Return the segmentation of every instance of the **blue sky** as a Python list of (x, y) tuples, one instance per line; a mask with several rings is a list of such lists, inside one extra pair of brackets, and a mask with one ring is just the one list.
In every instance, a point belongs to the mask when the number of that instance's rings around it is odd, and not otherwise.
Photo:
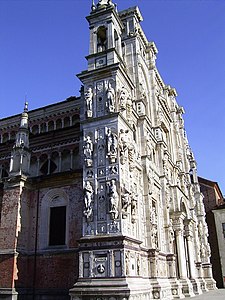
[[(198, 175), (218, 182), (223, 193), (225, 193), (225, 123), (224, 119), (225, 105), (225, 0), (116, 0), (119, 10), (138, 5), (144, 18), (142, 25), (148, 39), (155, 42), (159, 51), (157, 61), (157, 66), (165, 83), (175, 87), (178, 93), (177, 102), (185, 108), (185, 125), (190, 144), (194, 152), (198, 165)], [(85, 18), (90, 12), (91, 0), (14, 0), (0, 0), (0, 119), (15, 114), (22, 112), (25, 96), (29, 102), (29, 110), (60, 101), (72, 95), (79, 95), (80, 81), (74, 76), (87, 68), (85, 57), (88, 53), (89, 37), (88, 23)]]

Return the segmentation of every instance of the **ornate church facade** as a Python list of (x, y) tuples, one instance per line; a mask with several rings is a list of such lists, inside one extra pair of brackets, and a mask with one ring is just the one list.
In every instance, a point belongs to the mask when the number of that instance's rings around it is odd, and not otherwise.
[(184, 110), (176, 101), (176, 90), (163, 82), (155, 63), (158, 50), (153, 42), (148, 41), (141, 27), (142, 16), (137, 6), (118, 12), (112, 1), (99, 0), (97, 4), (93, 3), (90, 14), (87, 18), (90, 30), (90, 45), (87, 70), (77, 75), (82, 83), (80, 97), (72, 97), (58, 103), (30, 111), (26, 103), (23, 114), (0, 120), (1, 132), (0, 157), (1, 170), (0, 193), (0, 299), (31, 299), (112, 300), (131, 300), (170, 299), (190, 297), (215, 288), (215, 282), (212, 277), (209, 246), (207, 238), (208, 234), (202, 195), (200, 191), (196, 170), (196, 163), (185, 132), (183, 117)]

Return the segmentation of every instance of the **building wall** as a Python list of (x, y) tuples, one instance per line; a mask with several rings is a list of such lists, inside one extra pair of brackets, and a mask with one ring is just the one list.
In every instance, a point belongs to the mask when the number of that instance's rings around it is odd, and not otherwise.
[(225, 212), (224, 208), (220, 208), (222, 209), (213, 210), (213, 212), (215, 220), (216, 231), (217, 241), (219, 249), (219, 259), (222, 276), (223, 284), (219, 287), (225, 287), (224, 280), (225, 282), (225, 237), (223, 228), (223, 224), (225, 224)]

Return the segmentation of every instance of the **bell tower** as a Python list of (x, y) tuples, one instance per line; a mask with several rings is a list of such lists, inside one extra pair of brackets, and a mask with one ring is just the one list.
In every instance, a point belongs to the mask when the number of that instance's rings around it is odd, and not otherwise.
[(90, 38), (89, 55), (87, 56), (88, 64), (88, 71), (94, 70), (104, 66), (108, 66), (121, 61), (122, 52), (121, 45), (121, 36), (123, 28), (123, 25), (117, 14), (115, 4), (112, 3), (112, 1), (102, 0), (96, 5), (93, 2), (91, 12), (87, 19), (89, 23), (90, 33)]
[(83, 135), (83, 235), (80, 240), (79, 263), (79, 280), (70, 291), (72, 299), (82, 300), (95, 295), (109, 295), (105, 299), (109, 299), (114, 295), (123, 298), (129, 296), (131, 287), (127, 284), (126, 278), (140, 273), (140, 258), (138, 252), (128, 250), (125, 245), (130, 243), (138, 249), (141, 243), (140, 239), (143, 219), (141, 215), (143, 206), (141, 192), (142, 186), (137, 184), (141, 179), (141, 163), (138, 159), (138, 149), (135, 131), (138, 116), (135, 112), (134, 105), (135, 86), (127, 70), (122, 50), (124, 25), (113, 1), (102, 0), (92, 4), (90, 15), (87, 18), (90, 30), (90, 42), (89, 53), (87, 57), (88, 69), (77, 75), (84, 87), (82, 95), (83, 101), (83, 113), (81, 120)]

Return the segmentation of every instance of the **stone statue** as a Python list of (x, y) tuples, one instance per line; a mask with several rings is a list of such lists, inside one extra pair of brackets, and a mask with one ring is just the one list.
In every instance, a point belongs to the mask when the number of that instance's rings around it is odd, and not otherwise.
[(115, 92), (110, 83), (108, 83), (108, 88), (106, 94), (106, 106), (108, 110), (109, 113), (110, 111), (110, 113), (115, 111)]
[(150, 216), (150, 222), (153, 224), (157, 224), (157, 220), (156, 209), (153, 205)]
[(157, 248), (158, 244), (158, 238), (157, 229), (156, 225), (153, 225), (151, 231), (151, 242), (152, 248), (155, 248), (153, 249)]
[(93, 188), (90, 182), (88, 181), (87, 181), (84, 187), (84, 205), (85, 207), (84, 214), (86, 217), (88, 222), (92, 220), (93, 212), (91, 204), (92, 204), (93, 192)]
[(174, 233), (173, 227), (172, 224), (172, 220), (171, 218), (168, 226), (168, 236), (169, 242), (168, 240), (169, 244), (169, 251), (172, 252), (173, 252), (173, 243), (175, 238)]
[(132, 223), (135, 223), (137, 219), (137, 211), (138, 195), (134, 193), (133, 194), (131, 200), (131, 209)]
[(93, 160), (92, 162), (93, 148), (93, 144), (91, 139), (90, 136), (86, 136), (86, 139), (85, 140), (83, 149), (84, 153), (84, 159), (87, 167), (88, 167), (92, 166)]
[(128, 207), (130, 204), (131, 203), (130, 198), (130, 193), (126, 191), (125, 193), (121, 195), (122, 209), (123, 214), (123, 218), (126, 218), (127, 217), (127, 213)]
[(117, 138), (116, 134), (112, 133), (110, 128), (109, 130), (108, 128), (107, 136), (106, 134), (107, 150), (107, 154), (110, 159), (110, 162), (113, 163), (116, 161), (117, 153)]
[(109, 199), (110, 211), (111, 217), (113, 220), (117, 218), (118, 216), (118, 210), (119, 196), (117, 192), (116, 183), (116, 181), (114, 180), (112, 180), (108, 187), (108, 193)]
[(126, 93), (124, 87), (123, 87), (120, 93), (119, 104), (120, 102), (120, 110), (122, 111), (126, 109), (126, 104), (127, 98)]
[(87, 91), (85, 93), (86, 109), (87, 117), (92, 117), (92, 106), (93, 96), (92, 89), (90, 86)]
[(127, 129), (126, 131), (122, 129), (120, 131), (120, 138), (119, 145), (121, 160), (121, 162), (123, 165), (128, 157), (128, 146), (129, 144), (127, 135), (128, 131)]
[(91, 183), (88, 181), (87, 181), (85, 186), (84, 189), (84, 200), (85, 208), (86, 210), (90, 209), (92, 200), (93, 193), (93, 189)]

